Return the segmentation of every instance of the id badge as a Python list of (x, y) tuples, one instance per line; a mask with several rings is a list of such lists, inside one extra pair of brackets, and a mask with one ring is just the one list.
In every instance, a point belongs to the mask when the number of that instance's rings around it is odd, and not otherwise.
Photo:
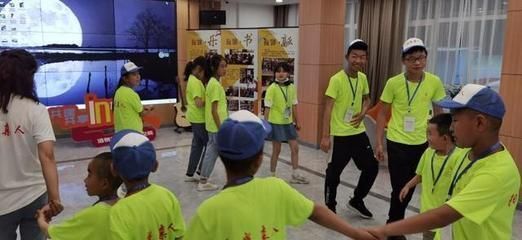
[(355, 109), (353, 108), (348, 108), (345, 115), (345, 119), (344, 120), (349, 123), (352, 119), (354, 115)]
[(415, 130), (415, 117), (411, 116), (405, 116), (404, 119), (404, 131), (407, 132), (414, 132)]
[(291, 110), (288, 106), (286, 109), (285, 107), (284, 116), (286, 119), (289, 119), (291, 115)]

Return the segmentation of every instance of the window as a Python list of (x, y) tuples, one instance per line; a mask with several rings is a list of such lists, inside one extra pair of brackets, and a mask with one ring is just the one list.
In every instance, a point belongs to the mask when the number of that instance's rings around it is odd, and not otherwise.
[(504, 32), (507, 15), (507, 0), (408, 0), (407, 9), (406, 38), (415, 37), (422, 38), (428, 49), (429, 54), (427, 70), (438, 75), (446, 85), (462, 85), (468, 83), (475, 83), (490, 86), (498, 91), (501, 72)]

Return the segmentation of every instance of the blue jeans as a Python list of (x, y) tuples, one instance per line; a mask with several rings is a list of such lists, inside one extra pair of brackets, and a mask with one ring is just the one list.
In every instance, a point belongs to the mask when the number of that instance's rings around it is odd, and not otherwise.
[(208, 142), (206, 148), (205, 155), (202, 164), (202, 168), (201, 177), (204, 179), (208, 179), (210, 176), (213, 170), (218, 156), (217, 141), (217, 133), (210, 133), (209, 131), (208, 136)]
[(0, 216), (0, 240), (17, 240), (17, 235), (16, 231), (19, 226), (20, 229), (21, 240), (45, 240), (46, 238), (44, 234), (40, 230), (36, 221), (35, 216), (36, 212), (44, 206), (48, 201), (47, 192), (28, 205), (20, 209), (10, 213)]
[(208, 140), (208, 135), (205, 127), (205, 123), (191, 123), (193, 135), (191, 150), (189, 158), (189, 162), (186, 174), (188, 176), (193, 176), (199, 164), (199, 172), (201, 172), (202, 164), (200, 164), (205, 154), (205, 151)]

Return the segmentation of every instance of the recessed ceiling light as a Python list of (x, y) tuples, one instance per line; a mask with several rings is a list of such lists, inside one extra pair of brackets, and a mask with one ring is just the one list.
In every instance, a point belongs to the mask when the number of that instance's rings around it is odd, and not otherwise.
[(277, 0), (274, 2), (279, 3), (283, 3), (283, 0)]

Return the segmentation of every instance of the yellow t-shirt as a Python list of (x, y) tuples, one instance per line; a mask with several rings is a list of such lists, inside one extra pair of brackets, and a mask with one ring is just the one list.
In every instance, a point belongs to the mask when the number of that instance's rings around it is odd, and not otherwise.
[[(363, 96), (368, 95), (369, 91), (368, 83), (366, 75), (362, 72), (358, 72), (358, 78), (349, 78), (345, 71), (341, 70), (331, 77), (325, 95), (334, 99), (334, 103), (331, 116), (330, 125), (330, 135), (337, 136), (350, 136), (359, 134), (366, 131), (364, 121), (356, 128), (349, 124), (349, 119), (346, 119), (347, 112), (352, 111), (354, 116), (362, 111)], [(353, 93), (355, 91), (355, 99)]]
[[(520, 185), (520, 175), (517, 167), (511, 155), (504, 147), (504, 150), (493, 154), (477, 161), (460, 179), (456, 184), (453, 195), (447, 204), (461, 214), (463, 218), (452, 224), (453, 239), (464, 240), (512, 240), (512, 231), (513, 219), (519, 196), (518, 196)], [(466, 157), (460, 160), (456, 165), (454, 175), (460, 174), (471, 161)]]
[(275, 124), (291, 124), (293, 121), (293, 113), (292, 109), (295, 104), (296, 106), (298, 102), (297, 95), (297, 91), (294, 84), (291, 84), (287, 86), (282, 86), (276, 83), (272, 83), (266, 90), (265, 101), (265, 106), (270, 108), (270, 110), (268, 122)]
[(218, 129), (216, 123), (215, 125), (214, 119), (212, 113), (212, 102), (218, 102), (218, 113), (221, 124), (228, 116), (227, 101), (226, 97), (225, 92), (222, 86), (216, 78), (212, 77), (207, 84), (205, 97), (206, 101), (205, 106), (205, 116), (206, 130), (211, 133), (217, 133)]
[(194, 99), (198, 97), (204, 100), (205, 96), (205, 88), (202, 82), (194, 76), (190, 74), (187, 84), (186, 96), (187, 100), (187, 120), (192, 123), (205, 123), (205, 107), (199, 108), (197, 107)]
[(48, 231), (51, 239), (56, 240), (68, 240), (72, 239), (85, 240), (95, 239), (100, 240), (108, 239), (109, 225), (109, 214), (111, 206), (105, 203), (101, 202), (93, 206), (86, 208), (75, 214), (69, 219), (57, 224), (51, 224)]
[(139, 95), (132, 89), (126, 86), (120, 86), (116, 92), (113, 100), (114, 110), (114, 126), (116, 132), (126, 129), (134, 130), (139, 132), (143, 132), (143, 122), (140, 114), (143, 110), (143, 108)]
[(185, 225), (178, 199), (167, 189), (157, 185), (153, 184), (143, 190), (121, 200), (112, 207), (110, 214), (110, 240), (142, 240), (146, 239), (165, 240), (170, 240), (184, 236)]
[[(407, 80), (407, 86), (404, 72), (389, 79), (386, 84), (381, 96), (381, 101), (391, 104), (391, 118), (388, 124), (387, 135), (387, 139), (395, 142), (410, 145), (418, 145), (426, 142), (426, 130), (429, 117), (429, 112), (432, 107), (432, 103), (441, 100), (446, 96), (443, 84), (439, 78), (431, 73), (425, 72), (423, 80), (419, 83), (414, 83)], [(409, 108), (407, 90), (409, 88), (411, 104)], [(410, 123), (412, 125), (411, 130), (407, 127)], [(410, 107), (412, 112), (407, 112)], [(409, 124), (405, 124), (407, 121)]]
[(286, 239), (286, 225), (298, 226), (302, 224), (311, 216), (315, 204), (305, 197), (282, 180), (272, 177), (262, 179), (256, 178), (245, 184), (225, 189), (201, 204), (191, 222), (184, 239), (189, 240), (218, 239), (238, 240), (251, 239), (262, 239), (279, 240)]
[[(425, 151), (420, 160), (416, 170), (416, 174), (422, 176), (422, 180), (421, 187), (422, 185), (421, 202), (421, 212), (425, 212), (432, 209), (442, 206), (446, 200), (449, 187), (451, 183), (455, 166), (462, 158), (467, 153), (468, 149), (464, 149), (456, 147), (449, 157), (445, 155), (437, 155), (434, 149), (429, 148)], [(436, 179), (440, 171), (440, 176), (438, 182)], [(443, 169), (441, 169), (446, 159), (446, 163)], [(435, 181), (438, 183), (434, 186)]]

